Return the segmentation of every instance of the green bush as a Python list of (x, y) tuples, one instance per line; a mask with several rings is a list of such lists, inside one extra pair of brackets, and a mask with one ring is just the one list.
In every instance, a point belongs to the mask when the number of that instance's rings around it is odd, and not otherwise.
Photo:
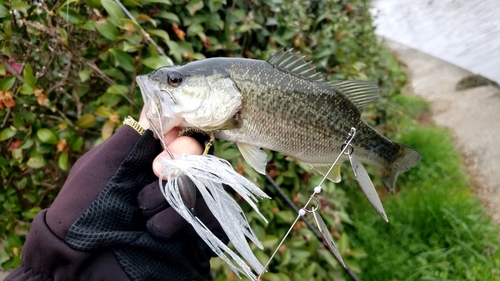
[[(381, 87), (382, 100), (365, 112), (366, 121), (385, 132), (393, 130), (391, 126), (378, 126), (387, 122), (388, 97), (399, 93), (407, 79), (397, 62), (377, 40), (368, 10), (369, 0), (327, 0), (311, 1), (291, 0), (233, 1), (211, 0), (125, 0), (121, 1), (137, 22), (130, 20), (113, 0), (81, 0), (28, 2), (19, 0), (0, 0), (0, 51), (2, 58), (0, 69), (1, 130), (0, 135), (0, 169), (2, 173), (0, 235), (6, 250), (0, 256), (0, 264), (5, 270), (17, 266), (21, 250), (30, 222), (38, 211), (49, 206), (64, 181), (71, 164), (86, 151), (110, 136), (120, 125), (120, 120), (129, 115), (137, 117), (142, 104), (141, 96), (134, 80), (136, 75), (147, 73), (160, 66), (217, 56), (264, 59), (272, 52), (283, 47), (299, 50), (331, 79), (363, 79), (375, 81)], [(270, 269), (269, 280), (340, 280), (340, 267), (326, 251), (317, 248), (319, 244), (307, 229), (297, 228)], [(270, 157), (270, 173), (296, 203), (304, 203), (319, 177), (310, 175), (300, 164), (274, 152)], [(325, 188), (324, 215), (349, 264), (356, 270), (356, 262), (365, 255), (361, 250), (352, 250), (345, 235), (338, 234), (343, 224), (351, 222), (345, 210), (348, 201), (339, 185), (328, 183)], [(275, 195), (273, 200), (261, 203), (261, 208), (271, 224), (265, 225), (249, 212), (250, 221), (266, 246), (266, 251), (256, 253), (265, 263), (278, 238), (282, 236), (295, 216)], [(232, 160), (236, 168), (273, 193), (262, 178), (242, 162), (235, 148), (222, 142), (217, 149), (218, 156)], [(226, 280), (229, 270), (214, 259), (214, 279)], [(166, 57), (150, 42), (149, 38), (165, 51)], [(19, 66), (23, 68), (18, 74), (14, 69)]]

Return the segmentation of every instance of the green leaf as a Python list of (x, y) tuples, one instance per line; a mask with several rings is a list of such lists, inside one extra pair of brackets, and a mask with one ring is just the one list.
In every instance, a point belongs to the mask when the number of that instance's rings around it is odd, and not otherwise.
[(14, 127), (18, 128), (22, 128), (25, 127), (25, 123), (23, 117), (17, 114), (13, 116), (13, 123)]
[(17, 183), (18, 188), (20, 189), (24, 189), (27, 183), (27, 180), (29, 180), (25, 177), (24, 177), (20, 179)]
[(156, 17), (166, 19), (170, 21), (174, 22), (178, 24), (182, 23), (181, 22), (179, 18), (176, 14), (169, 12), (161, 12), (159, 13), (154, 15), (154, 17)]
[(12, 156), (13, 158), (18, 160), (22, 159), (23, 155), (22, 149), (18, 148), (17, 149), (13, 149), (12, 152)]
[(127, 94), (129, 90), (126, 86), (122, 85), (121, 85), (116, 84), (111, 86), (107, 89), (106, 93), (113, 94)]
[(187, 35), (190, 36), (197, 35), (204, 32), (204, 30), (203, 26), (197, 23), (193, 23), (195, 24), (190, 25), (187, 30)]
[(16, 133), (16, 131), (15, 131), (10, 128), (5, 128), (0, 134), (0, 141), (3, 141), (13, 137)]
[(32, 139), (25, 139), (19, 148), (22, 149), (27, 149), (34, 145), (34, 140)]
[(347, 255), (351, 256), (355, 258), (363, 258), (367, 257), (367, 253), (361, 249), (355, 249), (347, 251)]
[(150, 57), (142, 60), (142, 63), (148, 67), (152, 69), (157, 69), (161, 67), (167, 66), (171, 66), (173, 64), (172, 63), (171, 59), (165, 56), (162, 56), (158, 57)]
[(18, 12), (22, 13), (27, 16), (27, 10), (32, 7), (31, 6), (27, 1), (12, 1), (10, 9), (13, 10), (18, 10)]
[(276, 247), (280, 241), (281, 240), (277, 237), (272, 235), (268, 235), (260, 239), (261, 243), (265, 249), (274, 249), (274, 247)]
[(91, 31), (95, 31), (96, 27), (95, 25), (96, 25), (94, 21), (92, 20), (87, 20), (82, 26), (81, 24), (81, 29)]
[(1, 5), (0, 6), (0, 18), (4, 18), (8, 16), (9, 16), (9, 11), (5, 6)]
[(10, 90), (14, 84), (16, 79), (16, 77), (14, 76), (9, 76), (2, 78), (0, 81), (0, 86), (1, 90), (6, 91)]
[(196, 12), (204, 7), (204, 4), (202, 0), (195, 0), (193, 1), (189, 1), (189, 3), (184, 7), (187, 9), (191, 16), (193, 16)]
[(34, 92), (34, 88), (29, 85), (26, 83), (24, 83), (21, 87), (20, 93), (26, 95), (32, 95)]
[(263, 280), (274, 281), (282, 281), (279, 275), (275, 273), (267, 272), (262, 275)]
[(32, 68), (30, 64), (28, 63), (26, 63), (23, 70), (23, 77), (25, 81), (25, 83), (34, 88), (36, 87), (35, 77), (34, 77)]
[(147, 29), (146, 31), (151, 35), (155, 35), (161, 38), (166, 43), (168, 43), (170, 40), (169, 34), (165, 31), (160, 29)]
[(96, 22), (95, 25), (96, 28), (102, 36), (112, 41), (116, 41), (118, 36), (119, 36), (119, 32), (117, 27), (109, 22), (105, 21), (103, 22)]
[(116, 26), (122, 25), (121, 24), (121, 19), (125, 17), (125, 16), (121, 8), (112, 0), (101, 0), (101, 2), (105, 10), (106, 10), (110, 17), (110, 21)]
[(30, 167), (36, 169), (44, 167), (46, 164), (46, 162), (42, 155), (38, 154), (36, 154), (34, 155), (28, 159), (27, 164)]
[(103, 117), (105, 118), (109, 118), (113, 111), (109, 108), (103, 105), (102, 105), (93, 113), (97, 116)]
[(148, 22), (155, 27), (157, 26), (157, 22), (155, 20), (148, 16), (144, 14), (140, 14), (135, 17), (135, 18), (138, 22), (143, 21)]
[(196, 60), (199, 60), (207, 58), (202, 54), (200, 53), (195, 53), (191, 55), (191, 59), (192, 58)]
[(276, 19), (272, 17), (268, 17), (270, 18), (267, 18), (265, 25), (268, 26), (273, 26), (278, 25), (278, 23)]
[(72, 9), (63, 9), (59, 11), (59, 16), (66, 20), (68, 22), (74, 24), (78, 24), (81, 22), (81, 18), (80, 14), (76, 11)]
[(57, 11), (58, 13), (62, 10), (67, 8), (65, 7), (71, 4), (80, 1), (78, 0), (69, 0), (65, 1), (58, 9)]
[[(23, 217), (26, 219), (34, 219), (34, 218), (36, 215), (41, 209), (40, 207), (34, 207), (29, 210), (22, 212)], [(35, 201), (30, 201), (33, 203), (35, 203)]]
[(106, 93), (101, 96), (102, 99), (102, 103), (108, 107), (113, 107), (117, 105), (118, 103), (122, 101), (122, 95), (112, 94)]
[(58, 162), (58, 166), (61, 170), (66, 171), (68, 170), (68, 152), (62, 152), (59, 156)]
[(92, 74), (92, 70), (83, 70), (78, 73), (78, 74), (81, 81), (82, 82), (83, 82), (87, 81), (91, 74)]
[(66, 29), (62, 28), (58, 28), (58, 30), (63, 40), (63, 44), (66, 46), (68, 46), (68, 35)]
[(73, 140), (69, 142), (70, 147), (72, 151), (79, 151), (82, 147), (84, 142), (83, 137), (79, 136), (73, 139)]
[(171, 5), (171, 2), (168, 0), (140, 0), (140, 2), (145, 4), (152, 3), (160, 3), (168, 5)]
[(22, 197), (24, 197), (30, 201), (31, 203), (35, 203), (37, 200), (36, 196), (34, 194), (30, 193), (26, 193), (22, 195), (24, 196)]
[(14, 233), (13, 233), (7, 236), (7, 245), (9, 248), (20, 247), (22, 246), (22, 243), (18, 235)]
[(106, 69), (102, 69), (102, 70), (105, 74), (109, 76), (117, 79), (118, 80), (125, 80), (127, 79), (124, 73), (120, 70), (116, 68), (110, 68)]
[(280, 219), (282, 221), (286, 223), (290, 223), (293, 222), (296, 217), (295, 214), (290, 211), (280, 211), (276, 213), (276, 217)]
[(91, 8), (98, 8), (98, 9), (102, 8), (102, 5), (100, 0), (85, 0), (85, 3)]
[(46, 128), (42, 128), (37, 131), (37, 137), (44, 143), (53, 144), (57, 144), (58, 140), (57, 136), (50, 130)]
[(123, 0), (122, 3), (124, 6), (129, 7), (137, 7), (142, 5), (138, 2), (134, 0)]
[(109, 48), (109, 52), (113, 55), (115, 66), (120, 66), (124, 69), (131, 72), (134, 72), (135, 68), (135, 66), (132, 57), (128, 54), (121, 50), (114, 48), (110, 49)]
[(250, 30), (257, 29), (261, 29), (262, 27), (262, 26), (254, 22), (250, 22), (252, 23), (247, 23), (242, 25), (238, 28), (237, 32), (242, 33)]
[(342, 233), (338, 243), (338, 248), (340, 253), (343, 254), (349, 249), (349, 242), (347, 234), (343, 233)]
[(90, 114), (84, 114), (77, 120), (76, 124), (78, 127), (85, 128), (90, 128), (94, 126), (97, 122), (94, 115)]

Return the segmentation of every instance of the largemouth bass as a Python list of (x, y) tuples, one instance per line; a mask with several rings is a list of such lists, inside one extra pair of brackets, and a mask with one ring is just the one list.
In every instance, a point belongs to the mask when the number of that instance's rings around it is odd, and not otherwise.
[(391, 141), (363, 122), (360, 117), (362, 109), (379, 98), (379, 89), (374, 83), (366, 81), (336, 81), (326, 82), (319, 72), (295, 52), (282, 50), (272, 54), (266, 61), (237, 58), (212, 58), (191, 62), (186, 65), (160, 68), (147, 75), (136, 77), (147, 108), (146, 113), (152, 126), (158, 131), (167, 132), (176, 126), (191, 127), (213, 132), (217, 138), (236, 143), (245, 160), (259, 173), (265, 174), (266, 154), (259, 148), (265, 148), (283, 153), (310, 164), (313, 168), (335, 182), (340, 181), (340, 164), (349, 158), (344, 155), (330, 173), (326, 174), (339, 153), (347, 135), (352, 127), (357, 129), (356, 137), (352, 140), (353, 152), (363, 163), (380, 168), (382, 172), (382, 181), (388, 191), (394, 192), (397, 176), (417, 164), (421, 156), (417, 151), (405, 145)]

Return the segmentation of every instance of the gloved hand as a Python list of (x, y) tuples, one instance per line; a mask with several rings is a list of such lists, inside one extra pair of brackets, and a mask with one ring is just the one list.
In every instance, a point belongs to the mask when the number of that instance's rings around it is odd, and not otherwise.
[[(39, 213), (34, 221), (23, 250), (22, 265), (5, 280), (190, 280), (203, 278), (209, 272), (209, 260), (214, 254), (187, 223), (169, 206), (160, 191), (158, 179), (152, 169), (152, 162), (162, 150), (152, 132), (148, 130), (141, 136), (131, 127), (123, 126), (111, 138), (82, 156), (74, 165), (60, 193), (50, 208)], [(176, 138), (176, 132), (172, 132), (164, 139), (173, 153), (201, 153), (201, 146), (191, 138), (186, 137)], [(196, 211), (207, 226), (222, 240), (227, 242), (227, 238), (201, 198), (195, 206)]]

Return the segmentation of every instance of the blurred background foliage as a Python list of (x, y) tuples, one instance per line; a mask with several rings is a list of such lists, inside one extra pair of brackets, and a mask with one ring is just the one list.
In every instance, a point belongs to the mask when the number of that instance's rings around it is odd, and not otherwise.
[[(114, 0), (23, 1), (18, 0), (0, 0), (0, 170), (2, 177), (0, 192), (0, 237), (4, 251), (0, 251), (0, 264), (3, 269), (16, 268), (30, 222), (39, 210), (50, 206), (75, 159), (110, 136), (121, 124), (121, 120), (128, 115), (138, 117), (143, 102), (134, 78), (162, 66), (217, 56), (263, 59), (280, 48), (294, 48), (313, 61), (317, 68), (328, 75), (328, 79), (361, 79), (375, 81), (381, 88), (381, 99), (363, 113), (364, 120), (381, 132), (392, 137), (399, 137), (407, 133), (398, 122), (403, 112), (391, 109), (393, 97), (398, 97), (407, 79), (398, 62), (377, 39), (369, 12), (369, 0), (191, 0), (121, 0), (133, 21)], [(320, 244), (309, 230), (300, 222), (271, 265), (265, 280), (341, 280), (347, 278), (336, 261)], [(366, 255), (348, 211), (353, 211), (359, 198), (349, 192), (355, 184), (347, 171), (342, 184), (325, 183), (321, 201), (323, 216), (339, 246), (342, 254), (353, 271), (360, 273)], [(239, 153), (231, 143), (218, 142), (215, 155), (231, 160), (237, 170), (254, 180), (275, 199), (261, 202), (260, 209), (270, 222), (267, 226), (252, 212), (248, 212), (249, 220), (265, 246), (265, 251), (255, 250), (258, 257), (264, 264), (296, 216), (279, 198), (268, 182), (242, 161)], [(277, 153), (269, 153), (268, 172), (296, 204), (303, 204), (320, 177), (311, 173), (303, 164)], [(211, 278), (215, 280), (235, 280), (236, 276), (218, 259), (213, 259)], [(378, 177), (374, 175), (375, 185), (381, 186)]]

